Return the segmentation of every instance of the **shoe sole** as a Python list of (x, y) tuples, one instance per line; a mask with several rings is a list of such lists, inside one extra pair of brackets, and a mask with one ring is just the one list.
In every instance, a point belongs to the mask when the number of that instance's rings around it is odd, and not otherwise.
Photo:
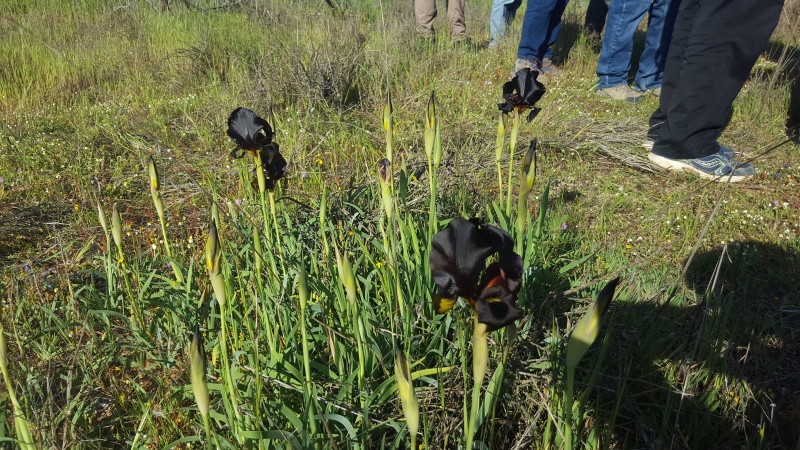
[(751, 176), (744, 176), (716, 175), (707, 173), (699, 170), (690, 165), (679, 160), (675, 160), (663, 157), (650, 152), (648, 155), (649, 160), (658, 166), (671, 171), (687, 173), (693, 175), (699, 176), (700, 178), (718, 181), (719, 182), (727, 182), (729, 177), (732, 183), (744, 180)]
[(623, 101), (627, 103), (631, 103), (636, 104), (641, 103), (642, 99), (642, 96), (638, 97), (615, 98), (608, 94), (601, 91), (597, 91), (601, 96), (615, 101)]

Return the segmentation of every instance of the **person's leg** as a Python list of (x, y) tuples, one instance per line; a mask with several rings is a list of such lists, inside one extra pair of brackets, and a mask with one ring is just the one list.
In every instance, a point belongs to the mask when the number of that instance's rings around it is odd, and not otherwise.
[(584, 27), (587, 33), (598, 36), (601, 34), (606, 23), (606, 18), (609, 11), (609, 2), (606, 0), (590, 0), (586, 11)]
[(652, 90), (661, 87), (666, 61), (678, 8), (681, 0), (654, 0), (650, 6), (648, 24), (645, 42), (645, 47), (639, 61), (639, 65), (634, 84), (636, 88), (642, 91)]
[(603, 37), (601, 52), (599, 56), (597, 70), (598, 81), (597, 90), (601, 90), (617, 86), (628, 85), (628, 74), (630, 70), (634, 33), (647, 11), (648, 4), (640, 0), (613, 0), (610, 5), (605, 33)]
[[(517, 59), (528, 60), (537, 60), (541, 66), (541, 60), (545, 58), (547, 53), (549, 43), (553, 28), (551, 25), (552, 17), (560, 3), (566, 4), (566, 0), (528, 0), (526, 9), (523, 20), (523, 24), (520, 41), (517, 54)], [(558, 13), (558, 22), (560, 25), (560, 15), (563, 11), (563, 6)]]
[(522, 4), (522, 0), (512, 0), (506, 4), (506, 16), (507, 20), (505, 24), (510, 25), (515, 17), (517, 12)]
[(415, 14), (417, 25), (416, 27), (418, 32), (426, 36), (432, 36), (435, 32), (433, 25), (434, 20), (437, 16), (437, 12), (435, 0), (414, 0)]
[(541, 47), (539, 52), (543, 54), (543, 59), (552, 60), (553, 58), (553, 53), (552, 48), (559, 36), (562, 23), (562, 16), (569, 0), (557, 0), (550, 10), (548, 28), (548, 37), (546, 41), (546, 47)]
[(506, 3), (513, 1), (514, 0), (493, 0), (491, 7), (489, 29), (490, 27), (490, 33), (489, 46), (491, 47), (498, 44), (497, 43), (501, 40), (505, 33), (506, 26), (508, 25), (506, 10)]
[(493, 0), (490, 18), (490, 35), (489, 46), (492, 47), (498, 44), (505, 34), (506, 29), (511, 23), (516, 14), (517, 10), (521, 4), (521, 0)]
[(668, 51), (662, 81), (662, 88), (659, 100), (659, 107), (654, 111), (649, 120), (648, 140), (655, 141), (658, 137), (660, 128), (666, 119), (666, 114), (673, 93), (680, 77), (684, 56), (694, 24), (700, 8), (700, 0), (682, 0), (679, 6), (673, 29), (672, 37)]
[[(783, 0), (684, 0), (686, 4), (681, 6), (673, 35), (673, 43), (669, 53), (658, 114), (664, 117), (652, 150), (652, 154), (671, 159), (694, 159), (714, 155), (721, 150), (717, 140), (726, 123), (735, 99), (778, 22), (783, 5)], [(694, 17), (686, 14), (696, 11)], [(651, 120), (659, 117), (654, 113)]]
[(466, 0), (447, 0), (447, 18), (450, 28), (450, 32), (451, 40), (456, 41), (460, 41), (466, 39), (465, 10), (465, 6)]

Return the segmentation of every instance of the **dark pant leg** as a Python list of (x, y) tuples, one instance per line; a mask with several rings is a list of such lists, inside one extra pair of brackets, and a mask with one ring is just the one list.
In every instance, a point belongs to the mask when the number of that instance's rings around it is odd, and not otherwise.
[(690, 38), (695, 19), (698, 15), (701, 0), (682, 0), (673, 28), (673, 32), (667, 56), (662, 83), (662, 90), (659, 99), (659, 107), (651, 116), (648, 137), (654, 141), (658, 139), (660, 128), (666, 119), (666, 113), (681, 73), (684, 54)]
[(668, 57), (659, 109), (651, 116), (651, 125), (661, 122), (652, 152), (661, 156), (676, 159), (700, 158), (716, 153), (719, 149), (717, 139), (723, 130), (731, 111), (733, 101), (740, 91), (759, 55), (765, 47), (779, 19), (784, 0), (684, 0), (680, 8)]
[(547, 48), (543, 49), (544, 53), (544, 58), (552, 59), (553, 55), (552, 48), (558, 38), (562, 24), (562, 17), (569, 0), (557, 0), (550, 16), (550, 22), (548, 30), (548, 35)]
[(609, 3), (605, 0), (590, 0), (586, 11), (584, 27), (588, 34), (600, 35), (602, 32), (605, 25), (609, 7)]
[(522, 4), (522, 0), (515, 0), (505, 6), (506, 10), (506, 16), (507, 24), (511, 24), (511, 23), (516, 16), (518, 10)]
[(557, 38), (560, 30), (561, 19), (567, 0), (528, 0), (526, 10), (524, 15), (520, 43), (518, 48), (517, 57), (523, 59), (537, 59), (552, 58), (552, 51), (550, 47)]

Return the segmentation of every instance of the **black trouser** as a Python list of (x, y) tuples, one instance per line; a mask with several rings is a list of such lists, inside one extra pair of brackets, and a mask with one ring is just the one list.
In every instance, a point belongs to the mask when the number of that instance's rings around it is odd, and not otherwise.
[(608, 13), (610, 0), (590, 0), (586, 11), (584, 29), (590, 34), (600, 36), (603, 31)]
[(692, 159), (711, 155), (719, 151), (717, 140), (732, 112), (732, 104), (745, 82), (759, 55), (764, 49), (779, 19), (784, 0), (682, 0), (676, 21), (666, 63), (659, 108), (651, 116), (649, 137), (654, 140), (653, 153), (672, 159)]

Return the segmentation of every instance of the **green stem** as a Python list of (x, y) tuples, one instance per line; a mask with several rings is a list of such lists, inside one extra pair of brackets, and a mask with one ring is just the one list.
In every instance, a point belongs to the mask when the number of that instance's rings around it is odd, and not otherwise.
[[(430, 185), (430, 195), (428, 227), (426, 239), (427, 247), (427, 251), (426, 255), (430, 254), (432, 243), (432, 239), (437, 230), (436, 198), (438, 175), (433, 168), (432, 162), (429, 161), (428, 166), (428, 170)], [(425, 263), (425, 281), (426, 285), (429, 285), (431, 280), (431, 274), (429, 265)]]
[[(490, 433), (490, 441), (493, 442), (495, 433), (495, 418), (496, 406), (499, 395), (502, 388), (502, 382), (504, 375), (506, 362), (512, 345), (516, 337), (516, 325), (512, 323), (505, 328), (505, 343), (500, 362), (495, 370), (498, 378), (496, 384), (495, 382), (491, 392), (487, 392), (487, 399), (489, 402), (490, 420), (491, 424)], [(493, 373), (493, 380), (495, 376)]]
[[(300, 326), (304, 373), (304, 379), (306, 387), (303, 391), (304, 393), (304, 400), (307, 406), (309, 426), (313, 442), (317, 435), (317, 427), (315, 419), (314, 394), (314, 386), (311, 379), (310, 356), (308, 342), (306, 318), (306, 309), (309, 298), (309, 294), (305, 264), (301, 259), (300, 266), (298, 288), (298, 294), (300, 302)], [(315, 443), (314, 448), (318, 447)]]
[(488, 343), (486, 329), (486, 325), (478, 322), (477, 314), (474, 315), (473, 346), (473, 385), (470, 415), (467, 430), (465, 450), (471, 450), (473, 447), (473, 442), (476, 429), (477, 414), (479, 409), (480, 403), (481, 388), (484, 380), (488, 363)]
[(107, 286), (107, 299), (114, 299), (113, 290), (116, 285), (114, 274), (113, 265), (112, 259), (113, 259), (111, 247), (111, 236), (106, 231), (106, 247), (107, 251), (106, 254), (105, 263)]
[(505, 145), (506, 123), (507, 116), (506, 113), (501, 112), (498, 125), (498, 130), (495, 149), (496, 153), (495, 158), (497, 167), (499, 204), (503, 204), (503, 179), (501, 163), (503, 150)]
[(126, 289), (126, 293), (130, 300), (129, 305), (129, 313), (131, 317), (132, 326), (136, 327), (141, 330), (143, 327), (143, 322), (140, 317), (138, 309), (136, 305), (135, 295), (128, 277), (128, 270), (121, 245), (117, 245), (118, 255), (118, 260), (120, 265), (122, 278)]
[(224, 302), (220, 302), (221, 331), (219, 340), (221, 349), (222, 361), (222, 373), (223, 385), (227, 394), (226, 397), (230, 403), (233, 416), (228, 418), (233, 434), (241, 444), (243, 442), (237, 432), (239, 428), (241, 417), (238, 406), (238, 400), (230, 364), (227, 342), (227, 334), (228, 336), (226, 315)]
[(261, 163), (260, 157), (257, 153), (254, 158), (259, 195), (262, 216), (265, 226), (265, 234), (271, 244), (273, 242), (272, 235), (268, 225), (270, 218), (269, 210), (267, 206), (266, 185), (266, 180)]
[(270, 212), (273, 224), (277, 246), (279, 252), (282, 247), (281, 242), (281, 235), (278, 223), (276, 211), (275, 196), (274, 189), (270, 189), (268, 193)]
[[(5, 362), (4, 360), (3, 363), (0, 367), (6, 386), (9, 398), (12, 404), (15, 418), (17, 437), (21, 450), (32, 450), (36, 447), (33, 444), (33, 439), (29, 429), (27, 420), (15, 394)], [(2, 326), (0, 326), (0, 333), (2, 333)], [(1, 344), (5, 346), (5, 341)]]
[(210, 429), (210, 421), (208, 415), (202, 415), (204, 426), (206, 437), (206, 448), (211, 449), (213, 449), (211, 442), (212, 437)]
[[(161, 228), (164, 245), (165, 253), (168, 258), (172, 260), (172, 256), (171, 247), (168, 238), (165, 221), (163, 214), (159, 214), (159, 220)], [(171, 264), (173, 272), (175, 276), (177, 283), (181, 284), (184, 282), (184, 278), (179, 268), (174, 263)]]
[(570, 450), (574, 449), (572, 441), (573, 440), (572, 431), (574, 394), (574, 368), (567, 367), (567, 382), (565, 394), (564, 418), (565, 420), (565, 449)]
[(509, 160), (508, 177), (506, 203), (506, 214), (509, 218), (511, 216), (512, 200), (512, 190), (513, 182), (512, 184), (514, 170), (513, 169), (513, 163), (516, 146), (521, 120), (521, 112), (516, 112), (513, 119), (509, 145)]

